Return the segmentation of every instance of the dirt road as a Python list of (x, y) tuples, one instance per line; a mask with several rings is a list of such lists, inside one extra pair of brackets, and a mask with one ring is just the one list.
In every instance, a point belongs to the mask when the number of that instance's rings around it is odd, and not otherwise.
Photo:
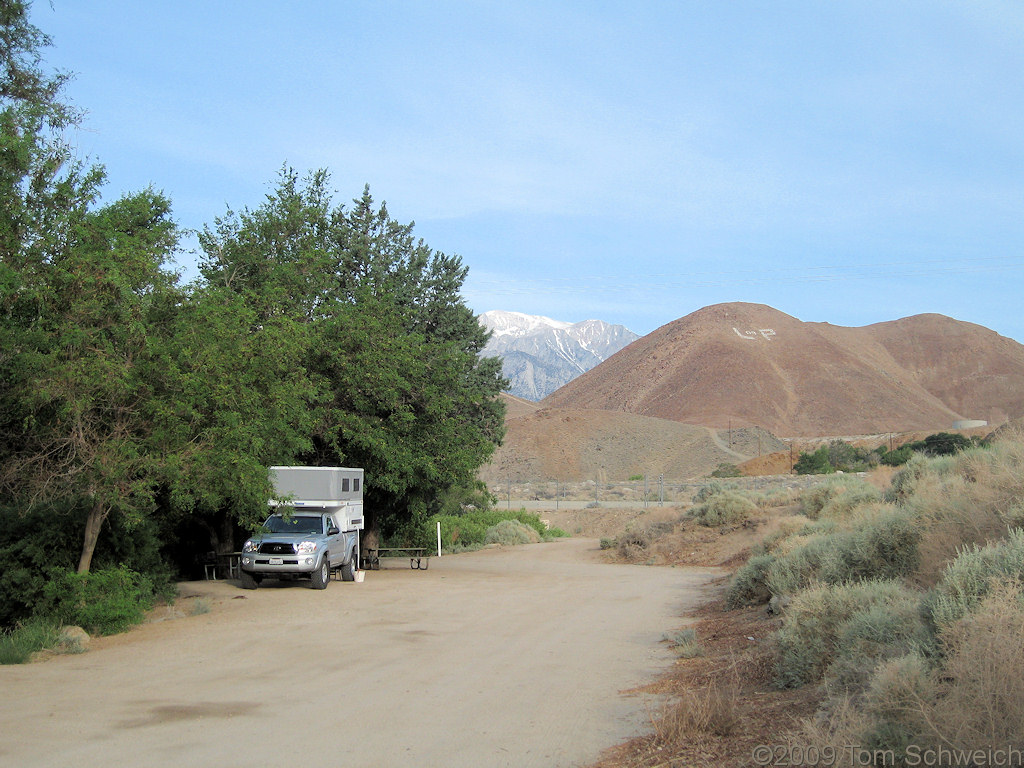
[(325, 768), (408, 765), (435, 768), (541, 767), (582, 765), (644, 726), (650, 699), (626, 691), (655, 677), (673, 658), (661, 635), (683, 624), (678, 615), (701, 600), (717, 571), (602, 564), (595, 540), (570, 540), (432, 559), (428, 571), (411, 571), (397, 560), (359, 584), (332, 581), (326, 591), (314, 591), (299, 582), (244, 592), (228, 581), (186, 583), (175, 610), (183, 614), (199, 598), (211, 606), (210, 612), (150, 623), (122, 636), (98, 639), (90, 652), (0, 670), (0, 765), (53, 767), (315, 765)]

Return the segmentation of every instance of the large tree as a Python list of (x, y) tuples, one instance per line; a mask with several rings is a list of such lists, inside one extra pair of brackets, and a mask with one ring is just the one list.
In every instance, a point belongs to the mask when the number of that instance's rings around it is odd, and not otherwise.
[(436, 499), (453, 486), (470, 485), (478, 467), (490, 456), (503, 433), (503, 407), (497, 397), (503, 384), (499, 360), (478, 358), (488, 337), (459, 295), (467, 271), (459, 258), (436, 252), (412, 236), (413, 226), (392, 221), (385, 206), (376, 207), (367, 189), (350, 210), (331, 202), (328, 173), (320, 170), (304, 179), (285, 168), (276, 189), (259, 208), (225, 215), (203, 233), (202, 243), (206, 256), (201, 268), (206, 283), (241, 297), (259, 324), (286, 324), (306, 348), (302, 369), (316, 394), (306, 393), (316, 416), (311, 449), (295, 455), (296, 460), (317, 464), (361, 466), (366, 469), (369, 525), (393, 530), (429, 509)]
[(103, 169), (77, 162), (61, 134), (79, 118), (61, 99), (64, 75), (46, 76), (41, 67), (41, 51), (50, 41), (27, 21), (27, 3), (2, 1), (0, 9), (0, 487), (7, 497), (26, 505), (59, 502), (62, 509), (78, 503), (89, 509), (78, 570), (88, 571), (102, 522), (114, 511), (137, 516), (151, 508), (154, 483), (148, 447), (154, 352), (159, 344), (151, 332), (150, 314), (164, 299), (176, 279), (163, 265), (176, 243), (176, 231), (166, 198), (149, 190), (103, 206), (97, 204)]

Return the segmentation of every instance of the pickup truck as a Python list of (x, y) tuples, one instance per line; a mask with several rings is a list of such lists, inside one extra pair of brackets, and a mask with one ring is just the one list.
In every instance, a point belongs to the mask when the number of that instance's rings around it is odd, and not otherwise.
[(296, 512), (289, 514), (273, 513), (262, 526), (262, 530), (244, 543), (240, 560), (240, 580), (243, 588), (254, 589), (265, 578), (309, 578), (314, 589), (326, 589), (332, 570), (339, 569), (343, 580), (354, 581), (357, 562), (357, 535), (355, 531), (342, 532), (334, 515), (329, 513)]
[(315, 589), (326, 589), (332, 570), (339, 570), (343, 581), (354, 581), (358, 570), (359, 532), (363, 527), (362, 469), (331, 467), (270, 467), (270, 476), (276, 497), (267, 503), (274, 510), (258, 531), (244, 543), (239, 561), (241, 587), (254, 590), (264, 578), (308, 578)]

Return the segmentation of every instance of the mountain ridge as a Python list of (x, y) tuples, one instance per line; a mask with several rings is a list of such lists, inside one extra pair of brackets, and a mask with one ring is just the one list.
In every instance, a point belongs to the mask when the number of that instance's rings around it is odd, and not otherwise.
[(477, 320), (493, 334), (480, 355), (502, 357), (503, 373), (510, 383), (507, 392), (523, 399), (538, 401), (581, 374), (591, 369), (639, 336), (622, 326), (591, 319), (575, 323), (554, 320), (547, 317), (500, 310), (482, 313)]

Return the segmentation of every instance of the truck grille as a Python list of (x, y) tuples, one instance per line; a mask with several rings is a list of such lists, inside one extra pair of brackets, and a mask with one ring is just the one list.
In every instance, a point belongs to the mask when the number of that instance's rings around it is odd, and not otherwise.
[(259, 551), (262, 554), (275, 554), (273, 555), (287, 554), (291, 555), (296, 553), (294, 544), (270, 542), (261, 544)]

